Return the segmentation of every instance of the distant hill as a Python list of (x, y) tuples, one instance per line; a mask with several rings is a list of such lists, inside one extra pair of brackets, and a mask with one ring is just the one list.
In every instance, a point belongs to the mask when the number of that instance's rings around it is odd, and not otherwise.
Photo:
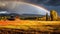
[(0, 16), (17, 16), (25, 18), (26, 17), (42, 17), (46, 15), (34, 14), (22, 14), (10, 13), (11, 14), (3, 13), (5, 14), (0, 14)]
[(27, 17), (43, 17), (45, 15), (35, 14), (23, 14), (20, 16)]

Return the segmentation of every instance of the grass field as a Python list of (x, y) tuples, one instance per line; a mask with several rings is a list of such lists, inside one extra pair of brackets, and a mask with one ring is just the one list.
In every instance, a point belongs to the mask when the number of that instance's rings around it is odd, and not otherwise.
[[(60, 32), (60, 21), (38, 21), (36, 20), (34, 21), (34, 20), (19, 20), (19, 19), (16, 19), (15, 21), (3, 20), (0, 21), (0, 32), (1, 32), (1, 34), (3, 34), (5, 32), (6, 34), (9, 33), (9, 31), (12, 32), (12, 34), (15, 32), (15, 34), (17, 34), (17, 31), (19, 31), (18, 33), (20, 34), (20, 33), (24, 33), (24, 34), (26, 33), (26, 34), (29, 34), (29, 33), (32, 34), (32, 32), (33, 32), (33, 34), (35, 33), (36, 34), (36, 33), (39, 33), (39, 34), (42, 33), (43, 34), (43, 33), (46, 34), (47, 33), (48, 34), (52, 33), (52, 32), (56, 34), (58, 34)], [(21, 32), (21, 30), (24, 30)], [(1, 31), (3, 31), (2, 33)], [(31, 31), (33, 31), (31, 32)], [(24, 32), (25, 32), (25, 33)], [(26, 32), (27, 32), (27, 33)]]
[(26, 20), (21, 20), (17, 19), (14, 21), (2, 20), (0, 22), (0, 27), (3, 28), (10, 28), (23, 29), (25, 30), (32, 29), (43, 31), (50, 31), (54, 29), (60, 29), (60, 21), (38, 21)]

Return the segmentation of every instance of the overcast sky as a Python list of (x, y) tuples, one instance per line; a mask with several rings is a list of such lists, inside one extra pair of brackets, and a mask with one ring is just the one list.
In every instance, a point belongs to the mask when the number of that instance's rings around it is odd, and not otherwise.
[[(40, 6), (42, 6), (47, 9), (50, 10), (56, 10), (60, 16), (60, 0), (16, 0), (18, 1), (22, 1), (30, 3), (36, 4)], [(0, 0), (0, 1), (4, 1), (2, 0)], [(6, 1), (8, 1), (6, 0), (4, 0)], [(9, 1), (11, 0), (8, 0)]]
[(49, 10), (56, 10), (60, 16), (60, 0), (25, 0), (25, 2), (32, 3), (42, 6)]

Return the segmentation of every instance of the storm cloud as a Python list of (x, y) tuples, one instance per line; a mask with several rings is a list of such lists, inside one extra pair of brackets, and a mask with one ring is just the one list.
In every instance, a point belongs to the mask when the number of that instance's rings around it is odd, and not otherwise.
[(60, 16), (60, 0), (26, 0), (26, 2), (27, 2), (39, 5), (40, 6), (42, 6), (49, 10), (56, 10)]
[[(33, 4), (36, 4), (43, 7), (49, 10), (56, 10), (60, 16), (60, 0), (16, 0), (16, 1), (23, 1), (28, 3), (33, 3)], [(7, 0), (4, 1), (7, 1)], [(12, 1), (14, 1), (12, 0)], [(10, 1), (11, 1), (11, 0)]]
[(60, 4), (60, 0), (26, 0), (24, 1), (29, 2), (39, 4), (50, 5), (55, 6), (59, 6)]

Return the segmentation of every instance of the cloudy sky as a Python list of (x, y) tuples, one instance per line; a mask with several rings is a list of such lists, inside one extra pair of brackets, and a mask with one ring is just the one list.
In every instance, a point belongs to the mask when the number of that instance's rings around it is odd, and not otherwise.
[[(49, 10), (56, 10), (60, 16), (60, 0), (17, 0), (17, 1), (24, 1), (25, 2), (36, 4), (38, 5), (41, 6)], [(6, 2), (7, 0), (5, 0)], [(10, 1), (10, 0), (7, 1)], [(2, 1), (2, 0), (1, 0)], [(4, 1), (4, 0), (3, 1)]]
[(49, 10), (56, 10), (60, 16), (60, 0), (23, 0), (26, 2), (36, 4), (40, 6), (42, 6)]

